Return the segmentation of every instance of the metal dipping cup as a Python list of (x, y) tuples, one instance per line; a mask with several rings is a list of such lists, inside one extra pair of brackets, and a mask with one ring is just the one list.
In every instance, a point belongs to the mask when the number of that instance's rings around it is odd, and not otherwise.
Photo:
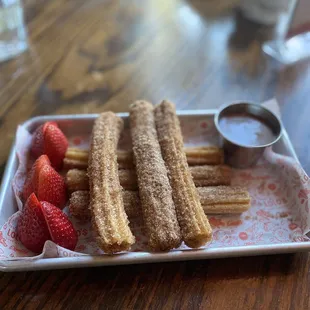
[[(239, 102), (222, 107), (215, 115), (215, 125), (220, 134), (224, 150), (226, 163), (236, 168), (247, 168), (255, 165), (264, 152), (265, 148), (274, 144), (281, 138), (282, 132), (282, 125), (280, 120), (270, 111), (259, 104), (244, 102)], [(262, 122), (270, 128), (274, 134), (275, 138), (273, 141), (267, 144), (255, 146), (251, 146), (239, 144), (235, 141), (231, 141), (223, 132), (219, 124), (222, 117), (239, 114), (252, 116)]]

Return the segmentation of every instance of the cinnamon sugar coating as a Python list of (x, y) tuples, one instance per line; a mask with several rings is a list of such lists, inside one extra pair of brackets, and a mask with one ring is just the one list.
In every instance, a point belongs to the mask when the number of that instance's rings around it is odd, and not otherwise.
[(144, 222), (150, 248), (155, 251), (167, 251), (171, 249), (179, 247), (181, 243), (181, 237), (180, 230), (176, 215), (174, 203), (172, 197), (171, 187), (168, 179), (166, 167), (162, 157), (154, 122), (153, 106), (149, 103), (145, 101), (137, 101), (130, 105), (130, 124), (133, 148), (134, 158), (138, 182), (140, 200)]
[(90, 194), (90, 206), (92, 225), (95, 232), (98, 245), (103, 251), (110, 254), (122, 251), (129, 250), (135, 239), (129, 227), (129, 222), (125, 212), (122, 194), (122, 189), (120, 185), (118, 173), (117, 155), (116, 151), (121, 132), (123, 128), (123, 120), (111, 112), (106, 112), (101, 114), (96, 120), (92, 132), (88, 163), (88, 170)]
[(198, 193), (188, 167), (188, 165), (183, 147), (183, 139), (178, 118), (176, 114), (174, 105), (168, 101), (164, 101), (156, 107), (154, 113), (159, 142), (164, 160), (167, 168), (178, 220), (181, 230), (183, 240), (187, 246), (194, 248), (202, 246), (212, 239), (212, 230), (200, 202)]

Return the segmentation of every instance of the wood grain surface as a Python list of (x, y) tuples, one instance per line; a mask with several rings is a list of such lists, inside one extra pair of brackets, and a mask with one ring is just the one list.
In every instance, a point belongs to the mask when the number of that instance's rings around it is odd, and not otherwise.
[[(52, 114), (92, 113), (106, 110), (127, 111), (132, 100), (145, 98), (156, 104), (165, 97), (176, 103), (178, 109), (198, 109), (215, 108), (230, 101), (244, 99), (259, 102), (274, 97), (279, 100), (284, 123), (303, 166), (310, 174), (310, 132), (308, 128), (310, 79), (310, 60), (288, 67), (283, 67), (262, 55), (261, 42), (272, 35), (271, 29), (263, 30), (240, 17), (235, 9), (238, 0), (52, 0), (25, 0), (24, 4), (29, 43), (29, 50), (18, 57), (0, 64), (0, 164), (3, 171), (17, 125), (35, 115)], [(310, 279), (309, 268), (310, 260), (308, 252), (297, 254), (189, 262), (110, 267), (89, 269), (0, 274), (0, 309), (233, 309), (310, 309)]]

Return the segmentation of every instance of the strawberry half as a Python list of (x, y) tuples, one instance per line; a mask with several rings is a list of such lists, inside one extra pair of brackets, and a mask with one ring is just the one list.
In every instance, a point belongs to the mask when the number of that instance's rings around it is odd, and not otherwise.
[(33, 156), (37, 158), (39, 155), (46, 154), (49, 158), (53, 167), (56, 169), (60, 169), (68, 147), (68, 143), (67, 139), (63, 133), (58, 127), (58, 125), (54, 122), (47, 122), (37, 128), (33, 135), (31, 148), (31, 152)]
[(34, 193), (32, 193), (29, 197), (22, 211), (17, 224), (17, 234), (20, 240), (25, 247), (33, 252), (38, 253), (42, 252), (45, 241), (50, 240), (50, 235), (42, 210), (41, 205)]
[(34, 192), (37, 192), (39, 177), (39, 173), (43, 166), (48, 165), (46, 166), (50, 166), (51, 164), (49, 159), (46, 155), (42, 155), (36, 160), (31, 169), (28, 173), (28, 175), (26, 179), (25, 184), (23, 188), (23, 198), (25, 202), (29, 196)]
[(49, 123), (46, 127), (46, 129), (44, 132), (44, 153), (47, 154), (51, 162), (52, 166), (56, 169), (57, 169), (61, 168), (68, 146), (68, 142), (66, 137), (58, 127), (58, 126), (53, 123)]
[(56, 126), (58, 125), (54, 122), (47, 122), (42, 125), (41, 125), (34, 131), (32, 141), (31, 148), (31, 152), (34, 157), (37, 158), (42, 155), (44, 154), (44, 133), (46, 129), (49, 124), (54, 124), (52, 125)]
[(39, 200), (47, 201), (56, 206), (60, 208), (63, 208), (66, 202), (66, 187), (65, 182), (63, 177), (55, 171), (53, 167), (45, 165), (47, 166), (43, 166), (39, 173), (38, 186), (36, 192)]
[(49, 202), (60, 208), (63, 208), (66, 202), (66, 187), (65, 182), (62, 176), (56, 172), (54, 168), (50, 166), (50, 161), (46, 155), (41, 155), (35, 162), (29, 173), (24, 186), (23, 191), (23, 198), (25, 202), (32, 192), (36, 194), (39, 200), (44, 200)]
[(76, 246), (78, 239), (77, 233), (68, 217), (59, 209), (50, 203), (45, 201), (41, 201), (42, 210), (47, 224), (52, 241), (61, 246), (70, 250), (74, 250)]
[(43, 154), (43, 143), (44, 133), (43, 135), (45, 125), (40, 125), (35, 131), (33, 135), (31, 147), (31, 151), (32, 155), (36, 158)]

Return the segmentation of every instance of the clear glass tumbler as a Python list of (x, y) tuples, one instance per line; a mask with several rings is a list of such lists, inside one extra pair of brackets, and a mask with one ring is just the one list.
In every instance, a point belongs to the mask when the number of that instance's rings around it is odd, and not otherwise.
[(26, 50), (28, 46), (27, 39), (27, 34), (24, 25), (23, 11), (22, 4), (20, 0), (0, 0), (0, 61), (4, 61), (9, 59), (21, 53)]

